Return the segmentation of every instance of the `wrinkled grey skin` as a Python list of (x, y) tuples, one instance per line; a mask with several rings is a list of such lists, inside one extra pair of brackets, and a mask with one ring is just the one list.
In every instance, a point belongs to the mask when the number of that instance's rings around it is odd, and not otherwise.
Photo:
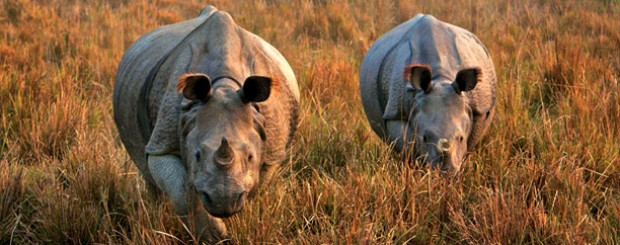
[(169, 196), (175, 210), (203, 241), (214, 241), (227, 237), (227, 232), (221, 218), (230, 216), (243, 209), (247, 198), (252, 196), (261, 184), (267, 183), (285, 155), (298, 122), (299, 89), (293, 72), (288, 63), (278, 51), (259, 37), (237, 26), (228, 14), (208, 5), (195, 19), (158, 28), (144, 35), (128, 49), (119, 65), (114, 92), (114, 116), (122, 141), (151, 191), (163, 191)]
[[(442, 22), (429, 15), (419, 14), (413, 18), (386, 33), (375, 42), (365, 56), (360, 71), (360, 88), (363, 105), (370, 124), (374, 132), (398, 151), (408, 153), (413, 145), (413, 152), (407, 156), (420, 158), (434, 166), (450, 172), (459, 171), (467, 150), (475, 146), (486, 132), (493, 116), (496, 93), (496, 78), (493, 62), (487, 50), (473, 34), (459, 27)], [(423, 71), (429, 69), (428, 84), (429, 90), (425, 91)], [(456, 74), (461, 74), (460, 80)]]

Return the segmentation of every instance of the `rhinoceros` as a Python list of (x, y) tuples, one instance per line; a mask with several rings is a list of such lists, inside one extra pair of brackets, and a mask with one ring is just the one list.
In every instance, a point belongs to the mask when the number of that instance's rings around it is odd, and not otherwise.
[(239, 27), (227, 13), (208, 5), (195, 19), (160, 27), (140, 37), (125, 53), (119, 65), (113, 95), (114, 117), (121, 140), (149, 188), (156, 193), (164, 192), (170, 199), (174, 209), (202, 240), (212, 241), (224, 238), (228, 235), (222, 220), (242, 210), (247, 199), (255, 194), (258, 188), (268, 182), (286, 154), (298, 123), (299, 90), (294, 73), (285, 59), (275, 48), (259, 37)]
[(496, 76), (493, 62), (487, 49), (475, 35), (464, 29), (441, 21), (430, 15), (418, 14), (413, 18), (401, 24), (380, 37), (370, 48), (364, 58), (360, 70), (360, 88), (363, 107), (372, 130), (383, 140), (392, 145), (394, 150), (402, 152), (405, 159), (414, 158), (422, 159), (424, 163), (448, 172), (454, 173), (460, 169), (467, 150), (473, 148), (485, 134), (493, 117), (496, 94)]

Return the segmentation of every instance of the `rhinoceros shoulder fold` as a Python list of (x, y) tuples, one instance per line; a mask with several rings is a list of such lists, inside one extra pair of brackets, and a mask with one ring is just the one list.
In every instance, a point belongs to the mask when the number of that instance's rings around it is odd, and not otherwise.
[[(226, 13), (218, 10), (211, 6), (207, 6), (198, 17), (190, 20), (158, 28), (140, 39), (149, 41), (158, 36), (165, 37), (172, 36), (176, 36), (177, 41), (172, 48), (168, 48), (168, 53), (154, 58), (159, 60), (159, 67), (154, 67), (151, 69), (157, 69), (156, 74), (145, 83), (156, 83), (162, 85), (156, 86), (148, 93), (151, 97), (157, 94), (163, 94), (158, 102), (154, 102), (157, 106), (150, 106), (152, 111), (147, 114), (157, 114), (149, 125), (153, 125), (151, 133), (145, 148), (145, 154), (152, 155), (178, 154), (180, 146), (178, 127), (178, 121), (180, 114), (180, 108), (183, 98), (176, 92), (176, 78), (189, 69), (185, 65), (191, 63), (194, 55), (191, 50), (197, 46), (207, 47), (210, 44), (203, 40), (192, 37), (192, 35), (197, 36), (217, 32), (218, 26), (225, 28), (235, 25), (231, 17)], [(147, 45), (153, 45), (157, 46), (157, 44), (148, 43)]]
[(456, 33), (455, 38), (458, 53), (461, 58), (461, 67), (472, 67), (476, 66), (481, 68), (482, 74), (482, 78), (480, 83), (478, 83), (474, 89), (468, 93), (468, 97), (470, 106), (475, 113), (480, 114), (486, 113), (494, 107), (494, 105), (496, 94), (496, 76), (493, 61), (487, 49), (475, 35), (468, 31), (459, 27), (450, 25), (451, 29)]
[(362, 62), (360, 69), (360, 90), (362, 97), (362, 102), (366, 115), (373, 130), (382, 138), (384, 138), (386, 129), (384, 119), (395, 117), (398, 113), (394, 110), (387, 108), (389, 91), (392, 88), (391, 83), (395, 78), (399, 88), (401, 81), (402, 76), (394, 75), (392, 70), (397, 68), (398, 65), (407, 66), (401, 60), (400, 64), (391, 57), (399, 57), (397, 52), (407, 49), (402, 49), (402, 46), (406, 45), (409, 31), (422, 19), (425, 18), (425, 14), (418, 14), (413, 18), (399, 25), (393, 29), (382, 35), (372, 44)]

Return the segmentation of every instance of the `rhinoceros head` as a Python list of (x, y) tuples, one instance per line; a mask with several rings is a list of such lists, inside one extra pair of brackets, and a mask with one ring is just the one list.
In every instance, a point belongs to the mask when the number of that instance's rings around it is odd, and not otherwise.
[(414, 133), (414, 156), (423, 158), (425, 162), (449, 172), (459, 171), (466, 152), (468, 139), (471, 131), (473, 116), (467, 101), (467, 97), (464, 92), (471, 90), (475, 87), (481, 76), (481, 70), (477, 68), (471, 68), (463, 69), (458, 72), (454, 81), (447, 81), (445, 77), (439, 76), (433, 78), (430, 67), (425, 65), (412, 65), (405, 69), (405, 76), (417, 92), (414, 99), (414, 108), (409, 121)]
[(228, 217), (242, 210), (247, 197), (255, 192), (258, 185), (263, 161), (264, 143), (266, 136), (263, 128), (265, 119), (259, 112), (258, 102), (263, 102), (269, 98), (273, 81), (270, 77), (252, 76), (246, 79), (243, 86), (239, 88), (230, 81), (214, 88), (209, 77), (203, 74), (185, 74), (179, 80), (178, 91), (182, 93), (189, 103), (183, 106), (180, 123), (181, 133), (181, 145), (183, 157), (189, 172), (190, 184), (202, 201), (205, 208), (210, 214), (219, 217)]

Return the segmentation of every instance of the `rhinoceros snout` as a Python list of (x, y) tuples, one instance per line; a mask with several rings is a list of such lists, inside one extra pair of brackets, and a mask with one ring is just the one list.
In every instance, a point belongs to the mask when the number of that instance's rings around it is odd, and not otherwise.
[(460, 163), (454, 158), (453, 153), (454, 147), (449, 140), (445, 138), (440, 138), (437, 143), (432, 145), (437, 149), (433, 149), (426, 154), (425, 162), (430, 163), (431, 167), (433, 168), (452, 173), (459, 170)]
[(436, 166), (442, 171), (449, 173), (454, 173), (456, 172), (460, 169), (461, 161), (455, 159), (453, 155), (449, 151), (443, 153), (438, 160), (435, 165)]
[(216, 199), (214, 195), (210, 195), (204, 191), (200, 193), (204, 208), (208, 211), (208, 213), (216, 217), (222, 218), (226, 218), (231, 216), (239, 212), (244, 208), (247, 197), (247, 192), (241, 192), (233, 194), (228, 197), (220, 197)]
[(447, 154), (450, 154), (451, 149), (451, 145), (448, 139), (444, 138), (441, 138), (436, 145), (437, 149), (437, 150), (441, 155), (442, 157)]

